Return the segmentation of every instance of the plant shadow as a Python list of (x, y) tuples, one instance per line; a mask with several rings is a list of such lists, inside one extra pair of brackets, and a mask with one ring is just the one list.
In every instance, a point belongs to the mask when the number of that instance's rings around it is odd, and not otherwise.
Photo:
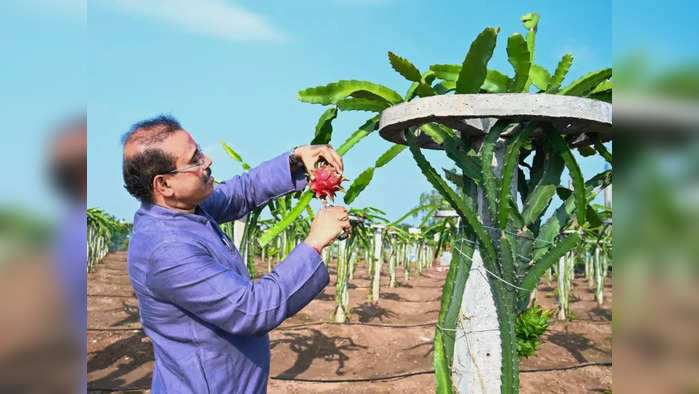
[(377, 319), (382, 322), (386, 318), (392, 318), (397, 316), (397, 314), (387, 309), (382, 307), (375, 303), (367, 303), (369, 302), (361, 304), (360, 306), (354, 308), (354, 312), (358, 317), (360, 322), (367, 323)]
[[(98, 371), (116, 365), (117, 369), (107, 375), (93, 381), (88, 382), (88, 387), (118, 387), (126, 385), (126, 381), (123, 377), (142, 366), (143, 364), (154, 360), (152, 346), (150, 342), (143, 339), (147, 336), (141, 331), (134, 333), (129, 333), (129, 336), (114, 343), (98, 351), (88, 355), (87, 366), (87, 372)], [(132, 387), (149, 387), (152, 379), (152, 372), (150, 372), (137, 381), (128, 384)]]
[(293, 366), (279, 374), (278, 376), (289, 377), (295, 377), (307, 370), (315, 359), (323, 359), (329, 362), (335, 361), (339, 364), (335, 372), (338, 375), (343, 375), (345, 363), (350, 358), (344, 352), (368, 348), (365, 346), (355, 344), (351, 338), (338, 336), (331, 337), (327, 336), (317, 329), (311, 329), (309, 334), (293, 332), (285, 332), (284, 334), (287, 338), (279, 339), (271, 341), (270, 346), (273, 349), (280, 344), (289, 344), (290, 350), (297, 354), (297, 358)]
[(609, 352), (599, 348), (588, 338), (583, 335), (576, 333), (572, 333), (566, 330), (565, 332), (556, 332), (551, 334), (547, 337), (547, 341), (564, 348), (576, 359), (576, 361), (581, 363), (590, 361), (584, 356), (583, 351), (591, 349), (607, 354)]

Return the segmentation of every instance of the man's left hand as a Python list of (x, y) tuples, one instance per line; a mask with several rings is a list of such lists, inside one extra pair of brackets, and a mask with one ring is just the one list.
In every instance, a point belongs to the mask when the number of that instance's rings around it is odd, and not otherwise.
[(307, 170), (307, 172), (312, 180), (314, 177), (314, 173), (316, 169), (316, 165), (320, 160), (324, 161), (335, 169), (337, 173), (341, 176), (343, 172), (343, 161), (341, 156), (329, 145), (307, 145), (298, 147), (294, 150), (294, 154), (298, 160), (302, 161)]

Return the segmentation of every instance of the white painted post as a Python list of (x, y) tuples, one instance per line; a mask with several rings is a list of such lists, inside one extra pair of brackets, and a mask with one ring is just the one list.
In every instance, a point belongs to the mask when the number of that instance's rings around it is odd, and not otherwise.
[(371, 227), (375, 229), (374, 238), (374, 252), (373, 261), (374, 267), (372, 281), (372, 301), (379, 301), (380, 283), (380, 279), (381, 267), (383, 263), (383, 255), (382, 232), (385, 226), (381, 225), (375, 225)]
[[(498, 319), (493, 294), (480, 252), (477, 248), (474, 252), (472, 261), (471, 270), (465, 285), (462, 301), (461, 310), (457, 327), (463, 328), (468, 333), (464, 335), (456, 335), (454, 350), (453, 372), (452, 377), (455, 386), (458, 392), (464, 394), (499, 394), (501, 385), (502, 350)], [(497, 177), (501, 173), (506, 146), (505, 141), (501, 139), (496, 144), (493, 159), (494, 171)], [(493, 223), (488, 212), (484, 192), (479, 186), (477, 199), (478, 209), (478, 215), (482, 222), (489, 226)], [(457, 241), (458, 250), (466, 250)], [(516, 176), (512, 185), (517, 184)], [(517, 193), (515, 187), (512, 192)]]
[(344, 323), (346, 320), (345, 310), (348, 309), (348, 276), (347, 274), (348, 264), (346, 252), (346, 240), (340, 240), (338, 248), (337, 269), (337, 281), (336, 286), (342, 286), (342, 290), (340, 296), (340, 303), (337, 307), (335, 318), (335, 323)]
[(604, 279), (602, 271), (602, 264), (600, 260), (599, 251), (599, 246), (595, 250), (595, 255), (594, 260), (595, 268), (596, 290), (595, 292), (597, 301), (599, 306), (603, 306), (604, 296), (603, 292), (604, 288)]
[(247, 215), (234, 221), (233, 226), (234, 239), (233, 239), (236, 249), (240, 250), (243, 234), (245, 229), (245, 225), (247, 217)]

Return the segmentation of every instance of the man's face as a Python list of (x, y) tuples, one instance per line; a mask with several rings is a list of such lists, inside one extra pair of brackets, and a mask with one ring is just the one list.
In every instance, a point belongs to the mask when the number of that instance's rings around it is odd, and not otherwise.
[[(172, 197), (179, 204), (189, 207), (194, 207), (203, 201), (214, 191), (214, 178), (211, 174), (210, 167), (212, 163), (209, 157), (200, 151), (199, 147), (187, 131), (179, 130), (162, 142), (161, 148), (176, 159), (175, 163), (176, 173), (164, 175), (168, 184), (174, 193)], [(195, 165), (201, 161), (204, 162), (200, 165)]]

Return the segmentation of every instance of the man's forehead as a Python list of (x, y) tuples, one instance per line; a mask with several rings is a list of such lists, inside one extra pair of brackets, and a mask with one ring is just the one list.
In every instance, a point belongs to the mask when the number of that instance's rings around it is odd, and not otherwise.
[(179, 129), (169, 134), (167, 137), (160, 141), (152, 142), (144, 142), (143, 139), (137, 138), (130, 142), (127, 142), (124, 147), (124, 155), (128, 157), (135, 154), (142, 153), (148, 149), (159, 148), (166, 152), (174, 155), (178, 157), (192, 152), (197, 149), (197, 144), (190, 134), (185, 130)]

